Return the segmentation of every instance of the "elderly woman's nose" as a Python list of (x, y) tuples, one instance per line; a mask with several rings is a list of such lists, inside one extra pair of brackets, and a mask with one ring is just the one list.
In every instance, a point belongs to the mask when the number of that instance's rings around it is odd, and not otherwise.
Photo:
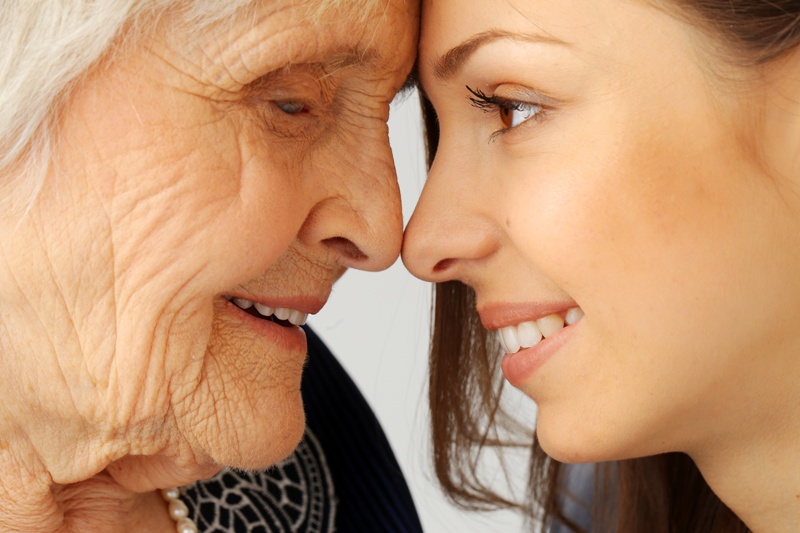
[(309, 214), (300, 235), (302, 239), (318, 244), (336, 255), (338, 260), (343, 266), (371, 271), (383, 270), (392, 265), (399, 256), (403, 233), (400, 194), (387, 135), (382, 142), (363, 147), (362, 155), (344, 152), (339, 153), (338, 157), (342, 158), (341, 165), (348, 170), (333, 180), (328, 179), (325, 184), (326, 197), (316, 205)]
[(473, 269), (499, 249), (499, 241), (489, 212), (481, 199), (482, 195), (473, 190), (457, 169), (444, 169), (440, 154), (433, 166), (419, 201), (405, 231), (402, 250), (402, 259), (408, 270), (415, 276), (426, 281), (441, 282), (456, 279), (465, 279), (471, 276), (469, 270)]

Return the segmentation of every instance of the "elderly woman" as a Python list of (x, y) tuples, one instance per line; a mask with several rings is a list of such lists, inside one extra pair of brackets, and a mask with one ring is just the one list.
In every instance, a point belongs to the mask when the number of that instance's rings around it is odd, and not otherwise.
[[(305, 426), (299, 385), (307, 348), (301, 324), (324, 305), (334, 283), (348, 266), (378, 271), (395, 261), (402, 240), (399, 200), (387, 134), (388, 105), (413, 66), (418, 7), (409, 0), (218, 2), (108, 1), (98, 2), (16, 3), (2, 7), (0, 181), (2, 188), (0, 290), (0, 531), (175, 531), (182, 507), (171, 515), (161, 491), (214, 475), (224, 465), (256, 470), (285, 458), (296, 447)], [(178, 531), (194, 531), (190, 521), (178, 523)]]
[[(424, 0), (419, 62), (420, 80), (438, 119), (431, 130), (435, 158), (419, 204), (407, 228), (403, 254), (407, 266), (421, 278), (439, 282), (431, 385), (437, 474), (453, 498), (470, 505), (509, 504), (486, 489), (476, 457), (484, 446), (497, 443), (499, 373), (537, 404), (530, 487), (537, 500), (525, 510), (550, 524), (564, 523), (572, 531), (631, 533), (798, 533), (800, 527), (800, 182), (800, 1), (780, 0)], [(598, 491), (588, 499), (579, 493), (588, 486), (595, 477)], [(598, 463), (597, 467), (563, 467), (564, 463)], [(583, 503), (585, 513), (574, 513), (571, 503)]]

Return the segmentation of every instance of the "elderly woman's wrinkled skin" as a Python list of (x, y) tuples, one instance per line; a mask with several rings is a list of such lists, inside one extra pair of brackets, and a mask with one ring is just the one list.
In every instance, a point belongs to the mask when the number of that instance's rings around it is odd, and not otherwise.
[[(143, 500), (155, 497), (154, 488), (182, 484), (214, 473), (224, 464), (247, 468), (266, 466), (288, 455), (302, 436), (304, 420), (299, 388), (306, 344), (279, 326), (249, 317), (224, 297), (239, 296), (308, 312), (319, 310), (346, 266), (378, 271), (392, 264), (399, 252), (402, 225), (397, 185), (387, 134), (389, 103), (412, 67), (417, 27), (415, 3), (398, 0), (360, 24), (345, 13), (328, 13), (318, 29), (306, 20), (303, 6), (278, 8), (275, 2), (262, 3), (253, 16), (222, 24), (202, 35), (184, 36), (164, 18), (154, 40), (146, 39), (94, 72), (73, 94), (62, 117), (61, 140), (53, 170), (27, 217), (1, 215), (0, 308), (0, 350), (19, 356), (3, 359), (0, 388), (7, 394), (0, 421), (0, 467), (31, 481), (23, 488), (0, 485), (0, 493), (11, 495), (18, 489), (39, 500), (36, 526), (59, 523), (56, 508), (80, 500), (81, 484), (51, 494), (49, 483), (72, 484), (108, 469), (83, 485), (90, 491), (117, 485), (140, 493)], [(25, 409), (9, 407), (8, 398), (27, 397)], [(25, 514), (25, 509), (0, 509), (0, 515)], [(28, 457), (24, 464), (7, 464), (11, 457)], [(74, 520), (95, 510), (74, 510)]]

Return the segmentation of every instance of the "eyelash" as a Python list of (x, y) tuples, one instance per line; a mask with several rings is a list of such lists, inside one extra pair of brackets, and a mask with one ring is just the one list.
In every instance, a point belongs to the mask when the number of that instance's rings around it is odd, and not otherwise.
[(472, 105), (478, 109), (487, 113), (496, 113), (502, 110), (509, 111), (523, 111), (528, 108), (535, 107), (540, 109), (527, 120), (516, 126), (505, 127), (494, 132), (491, 137), (492, 141), (496, 136), (509, 133), (531, 120), (537, 121), (542, 119), (544, 110), (541, 105), (513, 100), (495, 95), (487, 95), (479, 89), (473, 89), (467, 85), (466, 87), (470, 94), (468, 97)]

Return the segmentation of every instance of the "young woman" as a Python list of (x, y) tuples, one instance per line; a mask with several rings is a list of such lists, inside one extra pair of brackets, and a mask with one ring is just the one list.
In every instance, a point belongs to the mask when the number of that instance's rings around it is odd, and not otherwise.
[(500, 367), (508, 382), (535, 400), (538, 410), (530, 485), (539, 506), (528, 507), (548, 525), (560, 522), (579, 528), (567, 508), (573, 493), (563, 463), (596, 463), (593, 531), (652, 532), (797, 532), (800, 526), (800, 263), (800, 1), (711, 0), (698, 1), (594, 0), (432, 0), (424, 2), (419, 68), (421, 85), (439, 121), (430, 121), (430, 145), (435, 157), (425, 189), (406, 233), (403, 258), (414, 275), (438, 283), (431, 383), (435, 457), (439, 479), (455, 500), (468, 505), (503, 503), (478, 477), (475, 459), (492, 440), (500, 412), (494, 370)]

